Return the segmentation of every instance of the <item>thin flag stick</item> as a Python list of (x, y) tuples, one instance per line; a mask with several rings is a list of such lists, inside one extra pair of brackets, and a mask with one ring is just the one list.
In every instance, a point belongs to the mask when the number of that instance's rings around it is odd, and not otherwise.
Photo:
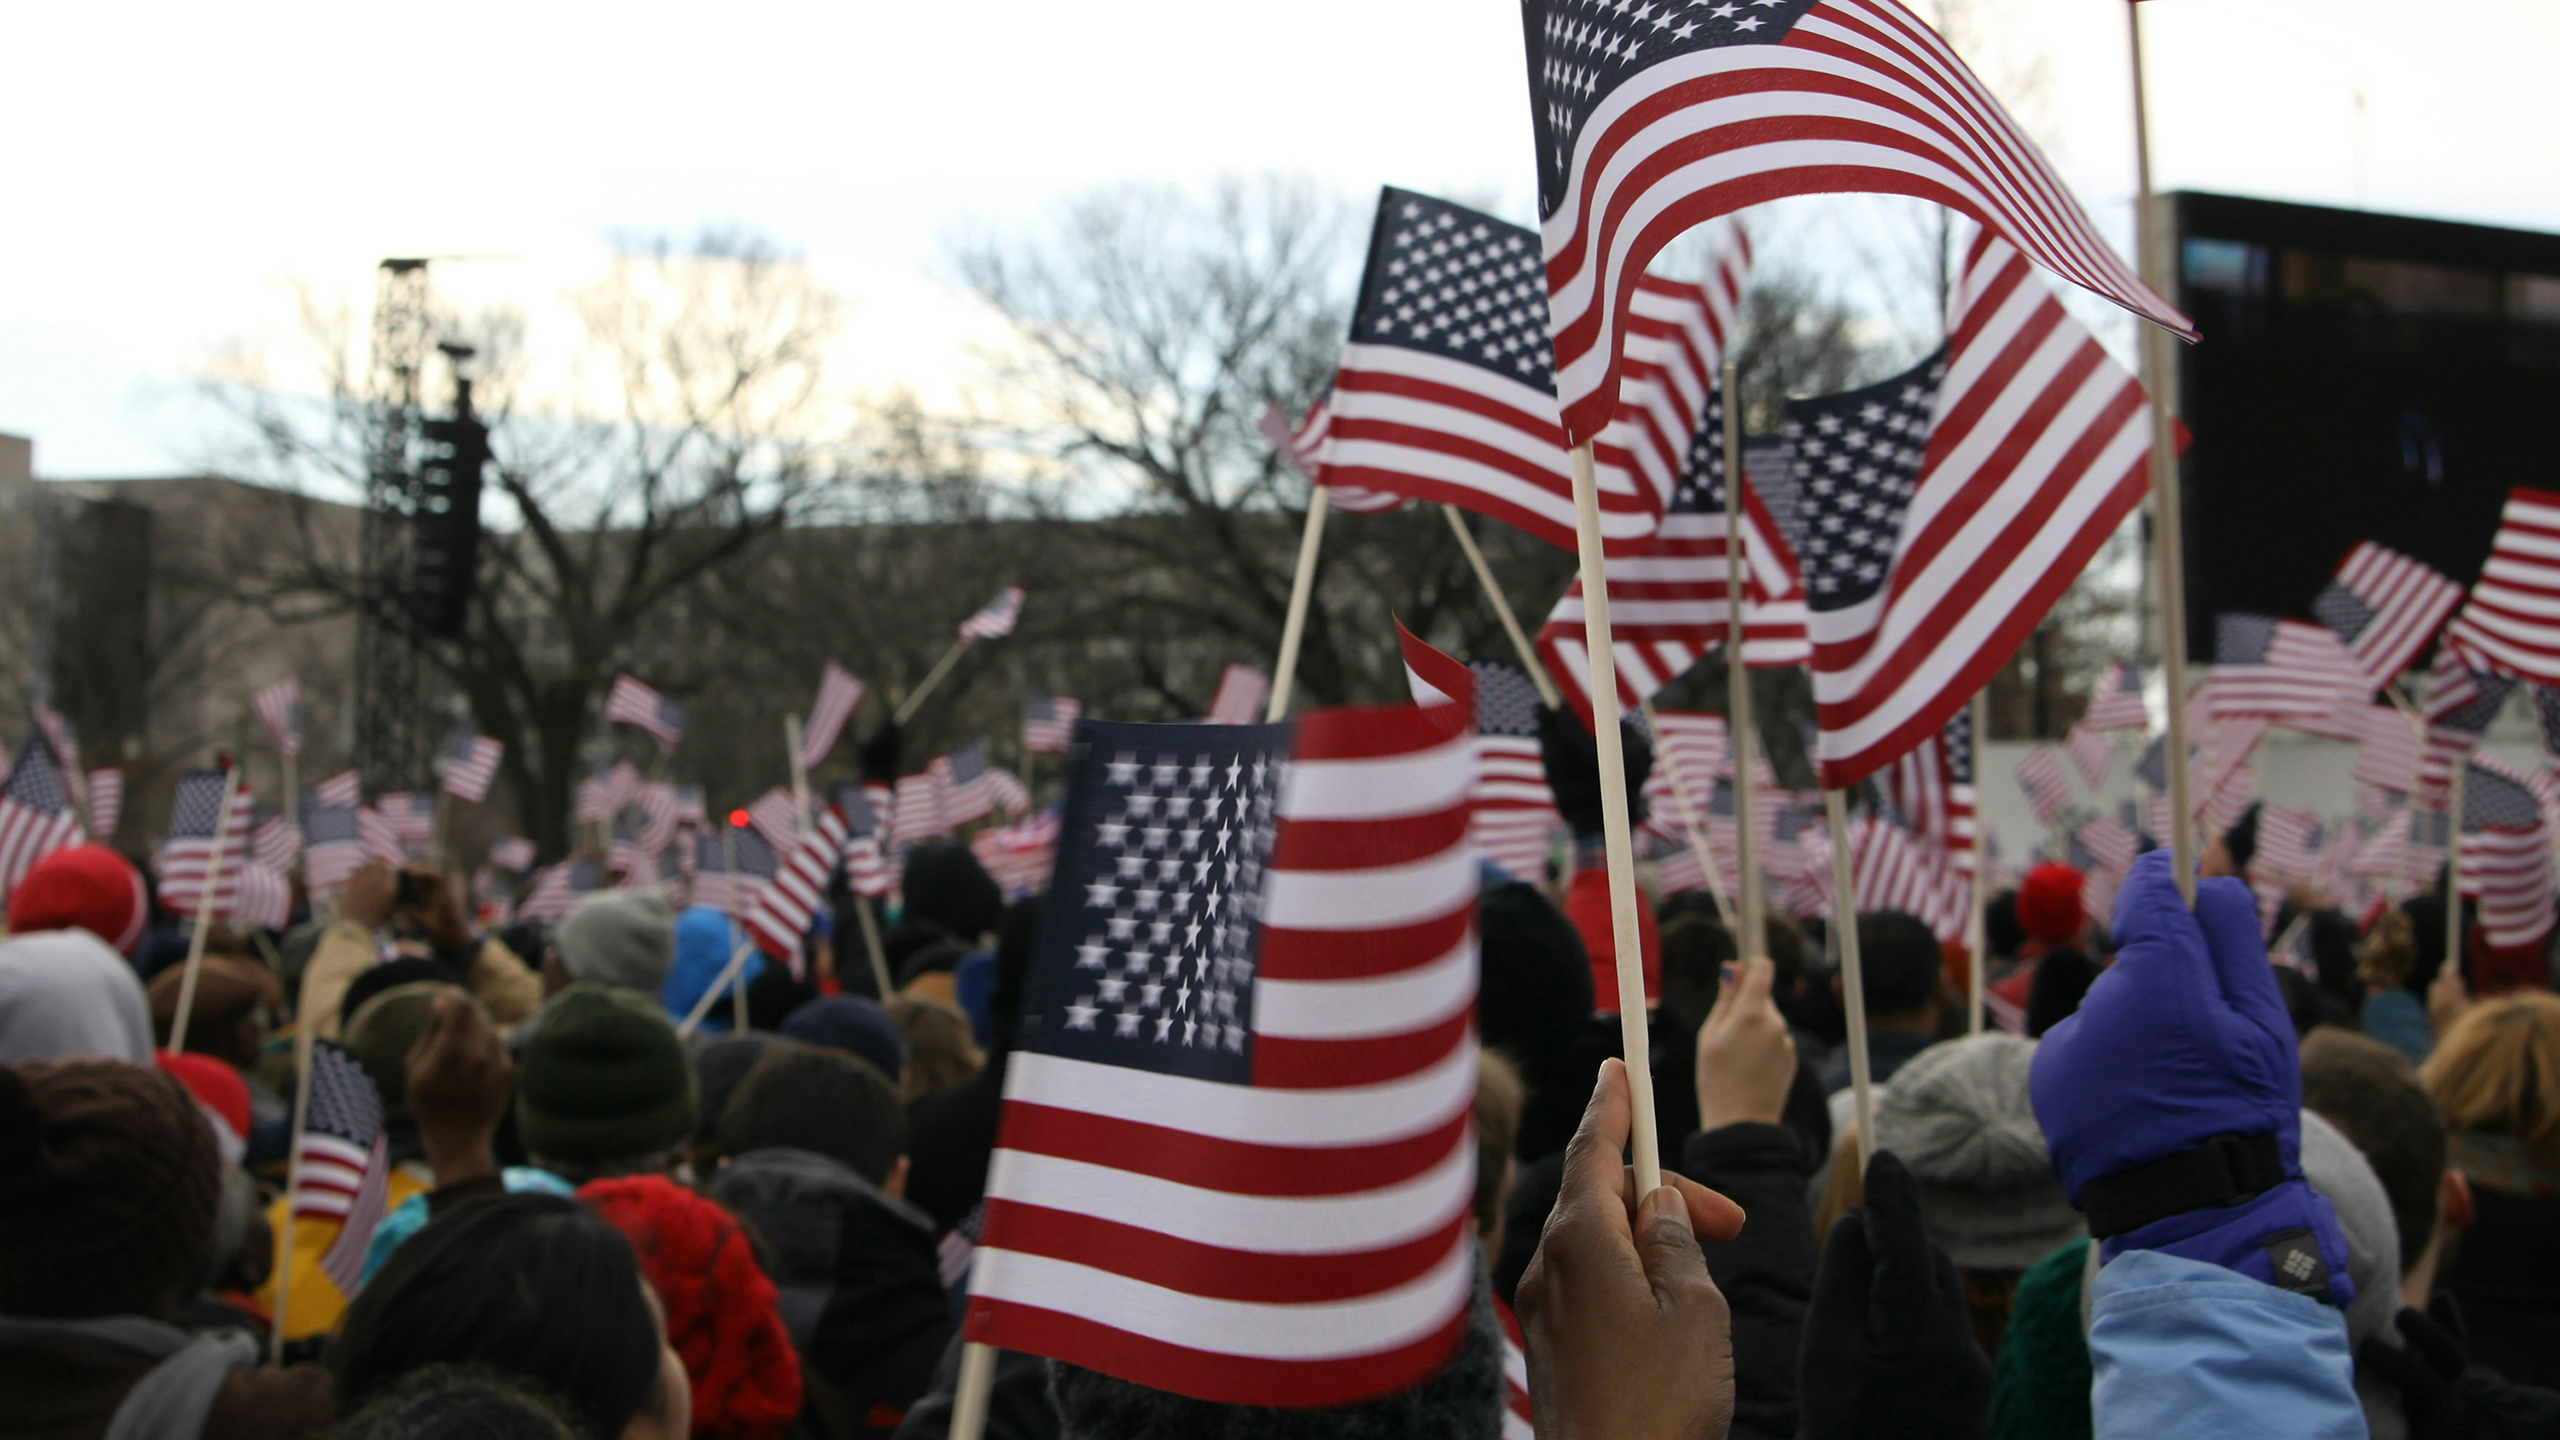
[(688, 1038), (694, 1033), (722, 993), (739, 975), (746, 960), (756, 947), (752, 937), (740, 940), (729, 959), (710, 986), (696, 1002), (678, 1028), (679, 1038)]
[[(1666, 763), (1669, 779), (1685, 832), (1693, 851), (1699, 858), (1720, 918), (1730, 934), (1736, 929), (1735, 915), (1725, 893), (1726, 883), (1700, 825), (1680, 767)], [(1648, 698), (1639, 704), (1649, 729), (1655, 738), (1658, 753), (1664, 749), (1663, 732)]]
[(1266, 723), (1279, 721), (1287, 712), (1307, 614), (1311, 600), (1314, 571), (1329, 503), (1326, 486), (1312, 486), (1280, 646), (1266, 709)]
[[(726, 894), (730, 904), (735, 905), (737, 896), (736, 827), (723, 821), (722, 828), (724, 868), (728, 879)], [(735, 1017), (735, 1027), (738, 1033), (745, 1033), (749, 1028), (745, 994), (742, 986), (738, 995)]]
[[(2183, 899), (2192, 909), (2198, 848), (2192, 811), (2186, 735), (2186, 646), (2180, 484), (2171, 401), (2174, 361), (2168, 333), (2153, 324), (2141, 324), (2143, 377), (2152, 421), (2150, 468), (2157, 523), (2153, 540), (2159, 593), (2157, 617), (2168, 712), (2165, 757), (2171, 808), (2173, 871)], [(2147, 132), (2141, 5), (2128, 4), (2138, 190), (2137, 253), (2143, 279), (2156, 288), (2165, 288), (2168, 280), (2158, 232)]]
[(1523, 669), (1529, 677), (1545, 706), (1555, 708), (1561, 704), (1560, 693), (1536, 653), (1496, 580), (1460, 509), (1444, 503), (1441, 508), (1457, 538), (1461, 548), (1513, 646)]
[(235, 762), (227, 767), (214, 833), (182, 979), (168, 1047), (173, 1053), (184, 1053), (193, 1000), (196, 993), (224, 861), (233, 810), (243, 769)]
[[(814, 832), (813, 800), (802, 755), (802, 720), (796, 715), (786, 716), (786, 743), (791, 765), (796, 807), (802, 834)], [(866, 899), (856, 892), (854, 900), (861, 919), (867, 957), (880, 1000), (885, 1003), (891, 992), (890, 980), (876, 922), (872, 916)], [(740, 1029), (745, 1029), (743, 991), (740, 1000)]]
[[(2448, 828), (2446, 848), (2445, 962), (2461, 973), (2463, 952), (2460, 904), (2460, 871), (2462, 844), (2462, 818), (2469, 757), (2467, 753), (2455, 763), (2450, 779), (2448, 799)], [(2411, 841), (2415, 840), (2413, 820)]]
[[(2409, 863), (2416, 840), (2414, 803), (2405, 804), (2401, 820), (2405, 839), (2395, 879), (2404, 897), (2414, 892), (2414, 883), (2409, 874)], [(2380, 690), (2399, 711), (2411, 726), (2419, 754), (2423, 757), (2428, 731), (2424, 718), (2401, 692), (2397, 684), (2385, 684)], [(2555, 837), (2555, 844), (2560, 844), (2560, 837)]]
[(980, 1440), (988, 1413), (997, 1350), (995, 1346), (973, 1341), (964, 1343), (951, 1415), (950, 1440)]
[(933, 691), (971, 642), (970, 637), (962, 636), (955, 640), (921, 682), (894, 710), (893, 719), (897, 724), (904, 725), (928, 695)]
[(1873, 1097), (1867, 1041), (1867, 1024), (1852, 877), (1853, 863), (1848, 837), (1844, 792), (1827, 788), (1824, 793), (1831, 844), (1834, 887), (1830, 928), (1837, 937), (1842, 1002), (1847, 1024), (1847, 1044), (1854, 1097), (1860, 1172), (1863, 1176), (1875, 1149)]
[(1649, 1052), (1640, 929), (1614, 655), (1592, 450), (1587, 442), (1570, 451), (1580, 570), (1585, 603), (1586, 642), (1611, 909), (1623, 1053), (1626, 1059), (1634, 1121), (1630, 1149), (1639, 1197), (1662, 1185), (1650, 1066), (1639, 1063)]
[(301, 797), (297, 782), (297, 757), (279, 750), (283, 792), (283, 808), (287, 822), (294, 829), (295, 847), (287, 868), (288, 878), (303, 868), (303, 846), (304, 834)]
[(892, 983), (886, 963), (882, 939), (870, 899), (857, 890), (854, 894), (854, 906), (880, 1000), (885, 1003), (892, 995)]
[(1745, 663), (1744, 585), (1739, 498), (1743, 481), (1740, 453), (1741, 418), (1736, 363), (1727, 358), (1722, 367), (1723, 439), (1725, 478), (1728, 624), (1726, 642), (1728, 728), (1735, 771), (1734, 789), (1737, 850), (1737, 957), (1745, 961), (1766, 954), (1766, 938), (1753, 822), (1755, 781), (1751, 764), (1754, 732), (1747, 667)]
[(1982, 759), (1987, 738), (1988, 686), (1977, 691), (1971, 703), (1972, 770), (1975, 776), (1975, 811), (1973, 843), (1973, 867), (1967, 937), (1970, 954), (1967, 982), (1968, 1035), (1980, 1035), (1985, 1025), (1984, 992), (1987, 964), (1987, 832), (1981, 805)]

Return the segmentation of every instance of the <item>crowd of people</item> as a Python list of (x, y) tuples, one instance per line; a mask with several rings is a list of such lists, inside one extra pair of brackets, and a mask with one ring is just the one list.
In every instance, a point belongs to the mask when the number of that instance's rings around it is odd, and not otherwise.
[[(1487, 871), (1479, 902), (1478, 1304), (1448, 1365), (1423, 1387), (1350, 1407), (1300, 1411), (1213, 1405), (1027, 1354), (999, 1353), (985, 1432), (999, 1437), (1494, 1436), (1584, 1436), (2560, 1436), (2560, 998), (2537, 985), (2477, 986), (2431, 895), (2372, 917), (2310, 916), (2311, 964), (2272, 963), (2242, 833), (2212, 847), (2191, 909), (2160, 851), (2139, 860), (2104, 924), (2084, 914), (2077, 875), (2046, 865), (1994, 900), (1980, 957), (1896, 912), (1856, 917), (1874, 1135), (1859, 1136), (1836, 937), (1782, 918), (1744, 947), (1705, 894), (1668, 896), (1645, 918), (1650, 1053), (1622, 1057), (1614, 958), (1595, 856), (1546, 886)], [(730, 917), (635, 889), (595, 893), (554, 925), (479, 926), (456, 879), (424, 865), (359, 871), (328, 913), (276, 934), (217, 933), (190, 986), (184, 932), (155, 910), (148, 876), (102, 846), (55, 851), (11, 892), (0, 954), (0, 1437), (942, 1437), (952, 1428), (966, 1288), (1034, 932), (1035, 899), (1008, 901), (963, 845), (911, 849), (895, 903), (875, 914), (894, 994), (831, 949), (863, 926), (845, 889), (793, 964), (765, 960), (683, 1032), (738, 948)], [(344, 1046), (379, 1095), (384, 1163), (360, 1254), (339, 1217), (297, 1213), (289, 1195), (296, 1098), (318, 1041)], [(1630, 1060), (1649, 1071), (1665, 1186), (1634, 1194)], [(1557, 774), (1557, 803), (1577, 834), (1600, 829), (1590, 786)], [(1965, 999), (1977, 963), (1996, 1023), (1980, 1028)]]

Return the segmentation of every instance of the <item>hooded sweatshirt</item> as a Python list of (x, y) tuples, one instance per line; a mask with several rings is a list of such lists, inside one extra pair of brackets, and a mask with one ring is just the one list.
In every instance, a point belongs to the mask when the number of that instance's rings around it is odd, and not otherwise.
[(153, 1031), (143, 989), (130, 965), (105, 942), (82, 928), (18, 934), (0, 942), (0, 1063), (78, 1057), (97, 1057), (149, 1064), (153, 1049)]

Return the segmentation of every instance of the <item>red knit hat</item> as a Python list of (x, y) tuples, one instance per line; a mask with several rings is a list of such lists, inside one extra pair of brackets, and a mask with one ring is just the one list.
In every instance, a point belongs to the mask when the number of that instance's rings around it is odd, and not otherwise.
[(14, 933), (76, 928), (88, 930), (128, 957), (141, 937), (147, 915), (141, 875), (115, 851), (101, 845), (86, 844), (53, 851), (30, 868), (10, 893), (7, 902), (7, 927)]
[(153, 1054), (156, 1065), (182, 1082), (210, 1123), (226, 1163), (238, 1164), (243, 1154), (251, 1120), (250, 1095), (243, 1077), (232, 1067), (209, 1055), (158, 1050)]
[(2082, 900), (2083, 876), (2070, 866), (2048, 862), (2031, 870), (2017, 890), (2016, 911), (2019, 927), (2027, 936), (2050, 947), (2071, 944), (2081, 931), (2085, 919)]
[(578, 1195), (633, 1242), (643, 1271), (664, 1307), (668, 1337), (684, 1364), (692, 1385), (692, 1435), (720, 1440), (772, 1440), (780, 1435), (798, 1413), (803, 1389), (799, 1362), (778, 1313), (775, 1287), (760, 1269), (735, 1219), (724, 1208), (660, 1175), (599, 1179), (581, 1188)]

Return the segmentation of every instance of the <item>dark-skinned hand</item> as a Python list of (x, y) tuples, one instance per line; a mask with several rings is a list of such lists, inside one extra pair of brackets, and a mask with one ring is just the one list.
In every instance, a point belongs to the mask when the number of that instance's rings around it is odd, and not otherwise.
[(1734, 1405), (1730, 1320), (1724, 1298), (1708, 1274), (1698, 1240), (1730, 1240), (1742, 1229), (1743, 1212), (1726, 1197), (1666, 1170), (1662, 1187), (1638, 1197), (1631, 1168), (1621, 1164), (1634, 1116), (1624, 1063), (1604, 1060), (1596, 1088), (1568, 1151), (1560, 1195), (1517, 1293), (1538, 1435), (1547, 1440), (1716, 1440), (1728, 1430)]
[(495, 1172), (494, 1140), (512, 1095), (512, 1063), (483, 1006), (466, 991), (456, 988), (436, 995), (426, 1023), (405, 1062), (406, 1099), (418, 1126), (422, 1149), (440, 1187)]
[(1817, 1268), (1802, 1333), (1798, 1383), (1802, 1440), (1865, 1440), (1879, 1435), (1911, 1440), (1980, 1436), (1986, 1421), (1993, 1380), (1992, 1364), (1975, 1339), (1962, 1283), (1947, 1256), (1929, 1243), (1923, 1228), (1916, 1181), (1890, 1151), (1878, 1151), (1865, 1171), (1864, 1205), (1843, 1215), (1830, 1233)]

